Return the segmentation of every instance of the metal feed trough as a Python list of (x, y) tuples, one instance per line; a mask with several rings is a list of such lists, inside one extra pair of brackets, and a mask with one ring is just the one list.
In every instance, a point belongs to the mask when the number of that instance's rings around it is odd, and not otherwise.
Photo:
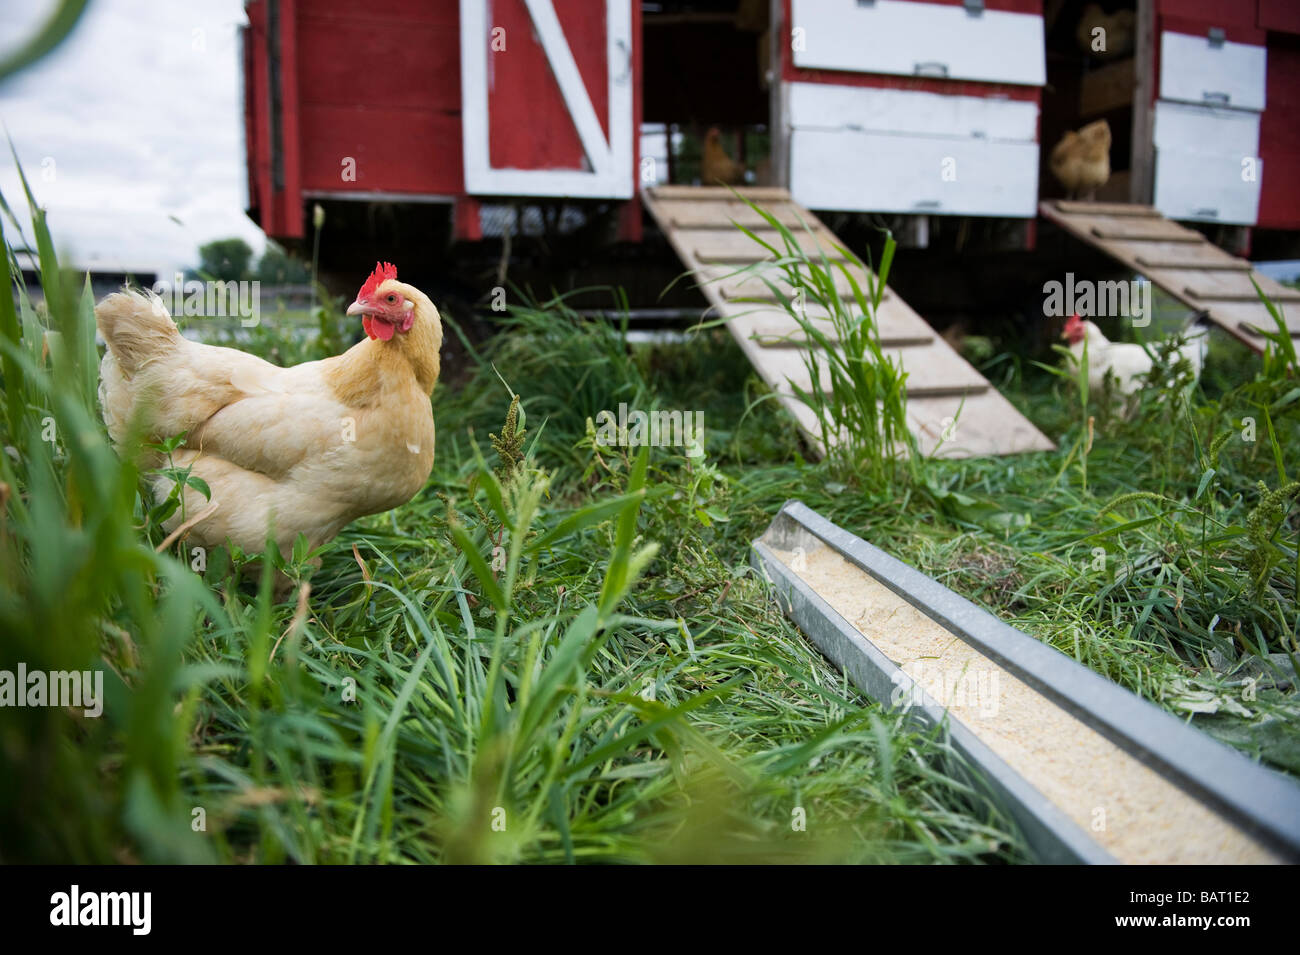
[(1052, 648), (1010, 626), (930, 578), (830, 522), (799, 502), (789, 501), (752, 547), (751, 562), (770, 579), (784, 610), (817, 647), (867, 695), (882, 703), (907, 706), (908, 715), (926, 727), (939, 727), (995, 800), (1009, 810), (1039, 861), (1105, 863), (1295, 862), (1300, 859), (1300, 785), (1218, 742)]

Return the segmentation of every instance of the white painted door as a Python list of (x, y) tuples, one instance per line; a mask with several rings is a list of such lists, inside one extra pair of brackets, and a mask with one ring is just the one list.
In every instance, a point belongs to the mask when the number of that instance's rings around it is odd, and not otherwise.
[[(605, 15), (605, 58), (608, 112), (606, 133), (574, 56), (574, 52), (551, 0), (523, 0), (532, 35), (518, 36), (521, 30), (508, 31), (494, 19), (493, 0), (460, 0), (460, 30), (464, 175), (467, 193), (476, 195), (629, 198), (633, 197), (633, 140), (632, 3), (638, 0), (592, 0), (593, 15)], [(490, 108), (494, 56), (507, 54), (511, 43), (532, 43), (540, 44), (550, 76), (538, 75), (537, 82), (556, 83), (581, 148), (583, 161), (568, 168), (526, 168), (493, 166), (490, 138), (493, 126)], [(544, 137), (569, 134), (549, 127), (551, 120), (531, 115), (524, 106), (508, 104), (511, 135)]]

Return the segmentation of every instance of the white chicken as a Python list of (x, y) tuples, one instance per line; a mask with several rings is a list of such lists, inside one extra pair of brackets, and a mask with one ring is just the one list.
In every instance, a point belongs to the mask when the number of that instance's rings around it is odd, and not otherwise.
[[(1142, 345), (1123, 342), (1110, 342), (1093, 322), (1081, 319), (1076, 313), (1067, 320), (1061, 335), (1068, 341), (1068, 349), (1077, 362), (1082, 362), (1086, 342), (1088, 365), (1088, 379), (1090, 391), (1096, 393), (1102, 390), (1108, 377), (1112, 379), (1115, 394), (1124, 399), (1135, 394), (1148, 383), (1148, 376), (1154, 365), (1151, 355)], [(1178, 348), (1177, 355), (1190, 366), (1192, 383), (1199, 380), (1205, 357), (1207, 332), (1203, 327), (1189, 332), (1187, 341)], [(1149, 347), (1158, 354), (1161, 346), (1154, 344)]]

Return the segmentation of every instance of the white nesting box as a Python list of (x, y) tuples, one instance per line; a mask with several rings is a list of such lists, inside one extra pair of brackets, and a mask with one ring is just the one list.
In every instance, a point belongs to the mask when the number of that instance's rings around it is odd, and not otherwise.
[(783, 115), (789, 138), (789, 181), (794, 198), (812, 208), (903, 213), (1034, 217), (1037, 204), (1039, 89), (1045, 81), (1043, 19), (1037, 14), (983, 10), (912, 0), (792, 0), (790, 65), (782, 89)]
[(1258, 217), (1262, 162), (1259, 158), (1260, 117), (1265, 106), (1267, 52), (1264, 46), (1227, 41), (1209, 31), (1204, 37), (1166, 31), (1161, 34), (1159, 97), (1155, 105), (1154, 147), (1155, 153), (1154, 205), (1164, 214), (1175, 219), (1254, 225)]

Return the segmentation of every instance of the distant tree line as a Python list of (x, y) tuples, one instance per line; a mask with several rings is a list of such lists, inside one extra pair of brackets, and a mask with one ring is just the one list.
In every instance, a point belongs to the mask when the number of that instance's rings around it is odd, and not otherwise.
[(310, 283), (310, 271), (306, 263), (290, 255), (274, 243), (268, 242), (264, 253), (254, 268), (252, 248), (242, 239), (236, 237), (212, 241), (200, 247), (200, 263), (197, 273), (199, 277), (223, 281), (257, 280), (269, 285), (297, 285)]

